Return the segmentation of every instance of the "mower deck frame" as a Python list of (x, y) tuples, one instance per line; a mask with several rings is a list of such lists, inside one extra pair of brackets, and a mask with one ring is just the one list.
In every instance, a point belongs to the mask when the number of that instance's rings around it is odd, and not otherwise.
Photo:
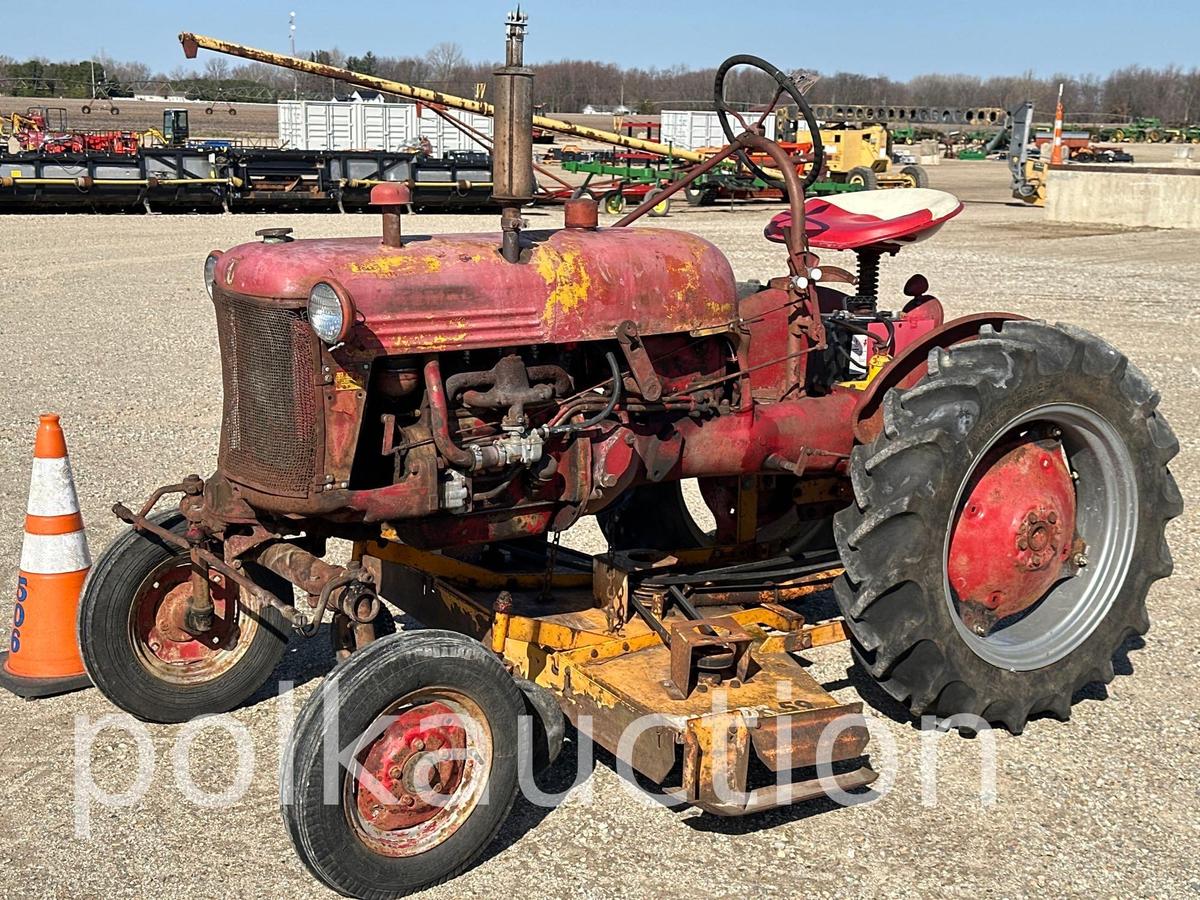
[[(552, 692), (571, 724), (664, 790), (668, 797), (719, 815), (742, 815), (823, 796), (831, 783), (846, 791), (870, 784), (877, 776), (864, 762), (823, 780), (816, 777), (790, 780), (794, 771), (815, 768), (822, 731), (837, 720), (825, 758), (833, 764), (862, 759), (868, 738), (860, 702), (841, 703), (822, 688), (793, 656), (794, 652), (846, 639), (839, 619), (812, 624), (788, 605), (827, 587), (841, 571), (830, 557), (788, 569), (764, 557), (762, 545), (746, 545), (669, 553), (642, 551), (588, 555), (555, 546), (547, 549), (549, 560), (521, 561), (519, 551), (488, 567), (386, 540), (357, 543), (354, 556), (375, 573), (383, 597), (404, 598), (401, 607), (425, 624), (460, 631), (489, 644), (514, 674)], [(750, 788), (752, 756), (774, 777), (767, 787)], [(664, 784), (677, 767), (682, 747), (680, 784)]]

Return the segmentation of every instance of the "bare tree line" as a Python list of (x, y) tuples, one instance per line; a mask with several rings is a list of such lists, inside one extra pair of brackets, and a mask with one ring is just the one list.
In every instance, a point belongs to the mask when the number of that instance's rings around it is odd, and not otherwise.
[[(1061, 82), (1068, 120), (1115, 121), (1150, 115), (1172, 123), (1200, 122), (1200, 68), (1129, 66), (1104, 76), (1056, 74), (1045, 78), (1031, 73), (986, 78), (957, 74), (926, 74), (904, 81), (841, 71), (821, 77), (809, 95), (814, 102), (829, 103), (962, 107), (997, 106), (1008, 108), (1029, 98), (1042, 110), (1052, 109)], [(655, 113), (664, 108), (711, 106), (715, 68), (622, 68), (612, 63), (564, 59), (536, 64), (535, 101), (551, 113), (578, 112), (588, 105), (612, 108), (622, 104), (635, 113)], [(154, 73), (144, 62), (101, 59), (94, 65), (101, 90), (111, 93), (182, 93), (206, 99), (265, 100), (293, 97), (324, 99), (348, 92), (347, 85), (258, 63), (244, 63), (212, 55), (199, 76), (181, 67), (169, 73)], [(457, 44), (443, 41), (418, 58), (345, 54), (335, 48), (310, 52), (309, 59), (465, 96), (475, 96), (478, 85), (489, 85), (496, 62), (469, 62)], [(52, 63), (45, 60), (18, 61), (0, 55), (0, 78), (6, 79), (7, 91), (27, 81), (31, 93), (52, 96), (88, 96), (89, 84), (79, 82), (89, 63)], [(770, 101), (774, 84), (756, 72), (736, 70), (728, 83), (727, 98), (742, 104)]]

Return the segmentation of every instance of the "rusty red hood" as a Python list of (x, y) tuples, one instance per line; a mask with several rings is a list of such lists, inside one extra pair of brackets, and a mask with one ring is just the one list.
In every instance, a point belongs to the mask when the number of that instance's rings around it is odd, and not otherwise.
[(346, 344), (388, 353), (409, 353), (493, 346), (612, 338), (620, 322), (634, 320), (641, 334), (676, 332), (728, 323), (735, 315), (736, 286), (729, 261), (714, 245), (694, 235), (667, 229), (613, 229), (591, 231), (569, 229), (524, 234), (532, 246), (526, 262), (509, 263), (499, 255), (499, 234), (460, 234), (406, 237), (402, 248), (383, 246), (378, 238), (328, 239), (239, 245), (221, 256), (215, 279), (222, 289), (246, 296), (304, 302), (312, 286), (321, 280), (336, 284), (352, 298), (359, 318)]

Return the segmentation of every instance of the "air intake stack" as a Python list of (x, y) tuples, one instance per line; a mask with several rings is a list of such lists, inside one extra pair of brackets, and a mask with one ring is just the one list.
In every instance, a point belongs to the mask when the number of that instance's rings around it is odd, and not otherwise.
[(523, 67), (523, 44), (528, 15), (522, 14), (519, 7), (506, 18), (506, 59), (504, 67), (494, 71), (495, 129), (493, 160), (493, 199), (501, 205), (502, 255), (511, 262), (518, 262), (520, 254), (521, 207), (531, 202), (534, 188), (532, 164), (532, 90), (533, 70)]

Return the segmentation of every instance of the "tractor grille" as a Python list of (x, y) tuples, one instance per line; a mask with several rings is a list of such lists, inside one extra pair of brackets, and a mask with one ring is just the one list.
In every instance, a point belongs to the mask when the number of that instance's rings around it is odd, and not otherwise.
[(216, 307), (223, 374), (224, 406), (220, 451), (220, 468), (232, 480), (271, 494), (306, 496), (314, 480), (318, 448), (314, 338), (302, 309), (289, 309), (216, 293)]

